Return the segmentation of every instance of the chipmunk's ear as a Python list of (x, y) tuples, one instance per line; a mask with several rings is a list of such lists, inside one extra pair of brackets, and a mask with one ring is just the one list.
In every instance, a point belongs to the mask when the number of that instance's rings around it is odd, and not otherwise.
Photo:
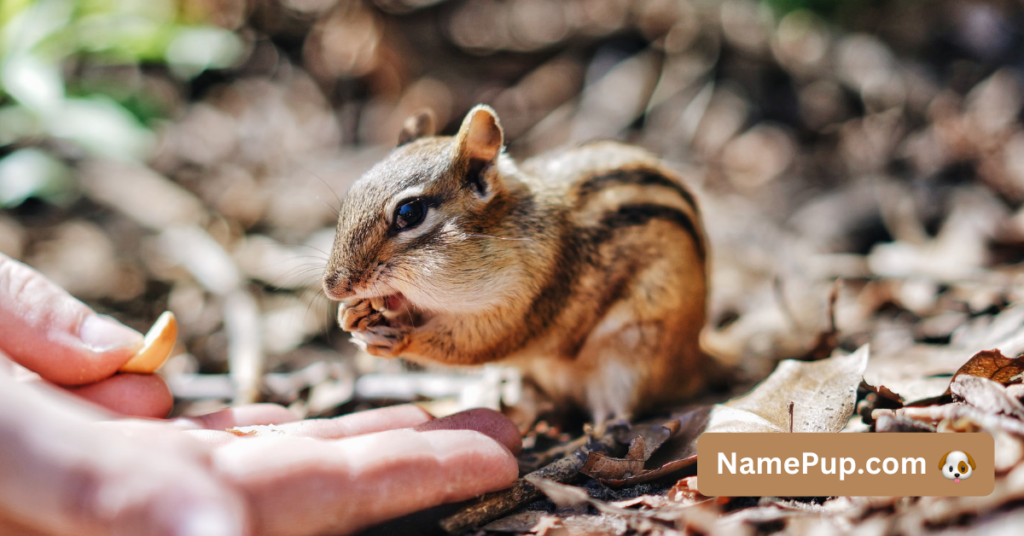
[(435, 135), (436, 123), (434, 114), (430, 108), (425, 108), (418, 111), (413, 115), (407, 118), (399, 135), (398, 146), (404, 145), (419, 138), (427, 136)]
[(467, 163), (468, 169), (466, 178), (482, 197), (489, 197), (491, 186), (488, 182), (487, 177), (501, 151), (504, 141), (504, 135), (497, 116), (493, 109), (485, 105), (476, 105), (466, 116), (455, 138), (455, 149), (458, 159)]

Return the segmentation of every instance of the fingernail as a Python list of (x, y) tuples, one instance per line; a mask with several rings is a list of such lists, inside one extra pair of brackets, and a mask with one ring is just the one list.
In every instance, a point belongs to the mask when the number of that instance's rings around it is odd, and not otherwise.
[(144, 340), (141, 334), (108, 316), (98, 314), (89, 316), (82, 323), (79, 334), (82, 341), (89, 350), (99, 353), (122, 349), (139, 349), (143, 344)]
[(185, 512), (180, 518), (174, 536), (241, 536), (243, 531), (241, 525), (237, 519), (224, 509), (207, 506), (203, 506)]

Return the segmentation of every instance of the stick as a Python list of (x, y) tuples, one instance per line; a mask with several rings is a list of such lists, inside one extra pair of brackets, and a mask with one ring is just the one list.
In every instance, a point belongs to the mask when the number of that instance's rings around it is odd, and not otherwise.
[[(440, 527), (450, 534), (457, 534), (483, 525), (540, 497), (541, 492), (524, 478), (519, 479), (508, 489), (484, 496), (481, 500), (440, 521)], [(609, 429), (598, 441), (589, 443), (560, 459), (526, 476), (532, 478), (542, 478), (562, 483), (570, 481), (578, 474), (590, 452), (609, 452), (618, 445)]]

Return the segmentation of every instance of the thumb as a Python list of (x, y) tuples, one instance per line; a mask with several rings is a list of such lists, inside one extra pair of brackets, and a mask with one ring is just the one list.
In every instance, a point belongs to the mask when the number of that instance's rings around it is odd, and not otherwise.
[(95, 382), (112, 375), (143, 346), (143, 335), (109, 317), (98, 314), (33, 269), (0, 253), (0, 351), (45, 379), (63, 385), (77, 385)]

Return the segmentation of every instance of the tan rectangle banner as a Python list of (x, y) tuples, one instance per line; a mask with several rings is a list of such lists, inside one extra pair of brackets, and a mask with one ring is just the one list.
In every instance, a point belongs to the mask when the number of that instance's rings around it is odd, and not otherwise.
[(983, 496), (994, 490), (994, 442), (991, 435), (983, 433), (705, 433), (698, 440), (698, 488), (703, 495), (714, 496)]

